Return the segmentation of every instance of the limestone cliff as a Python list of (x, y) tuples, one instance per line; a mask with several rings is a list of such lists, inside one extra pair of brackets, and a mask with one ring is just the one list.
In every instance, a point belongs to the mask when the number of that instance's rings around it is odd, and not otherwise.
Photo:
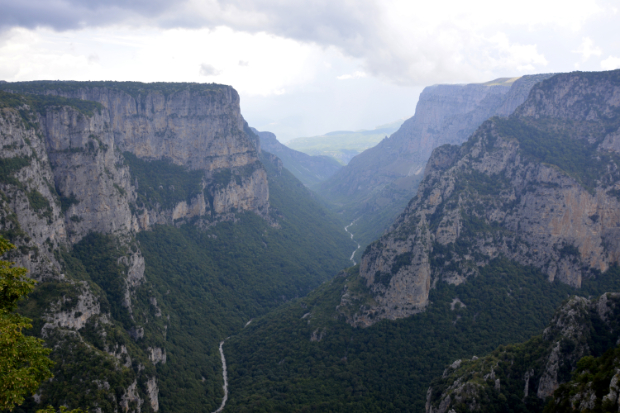
[(398, 131), (374, 147), (363, 152), (317, 188), (320, 194), (339, 205), (339, 210), (349, 221), (358, 220), (350, 229), (362, 244), (368, 244), (383, 232), (404, 208), (415, 192), (422, 179), (425, 166), (433, 150), (444, 144), (462, 144), (487, 119), (494, 115), (507, 116), (524, 101), (533, 85), (551, 75), (535, 75), (512, 79), (502, 79), (480, 84), (454, 85), (436, 85), (425, 88), (421, 94), (413, 117), (404, 122)]
[[(559, 308), (542, 335), (522, 344), (503, 346), (484, 357), (456, 361), (444, 371), (442, 377), (435, 379), (427, 392), (426, 413), (446, 413), (457, 407), (461, 411), (482, 412), (499, 410), (508, 405), (513, 409), (523, 409), (530, 412), (542, 412), (545, 400), (553, 395), (560, 385), (570, 380), (571, 373), (584, 356), (594, 355), (598, 356), (614, 345), (620, 336), (620, 293), (607, 293), (596, 299), (589, 300), (581, 297), (573, 297)], [(581, 397), (573, 405), (587, 404), (590, 399)], [(564, 408), (555, 411), (569, 411)], [(572, 411), (585, 411), (580, 408)]]
[[(237, 212), (252, 211), (266, 219), (269, 207), (268, 177), (258, 157), (261, 148), (239, 112), (239, 96), (231, 87), (215, 85), (161, 84), (157, 85), (105, 82), (29, 82), (1, 84), (5, 88), (22, 94), (0, 92), (0, 196), (0, 233), (18, 247), (10, 258), (27, 268), (31, 277), (43, 281), (23, 311), (36, 321), (36, 331), (54, 350), (51, 357), (58, 361), (54, 373), (57, 378), (43, 384), (31, 409), (69, 397), (81, 406), (101, 411), (147, 412), (159, 410), (158, 387), (155, 364), (166, 363), (165, 335), (170, 318), (160, 310), (145, 275), (145, 261), (134, 235), (157, 224), (180, 224), (190, 222), (203, 227), (224, 220), (233, 220)], [(81, 388), (81, 402), (71, 392), (75, 385)], [(93, 363), (84, 369), (87, 359)]]
[[(194, 199), (180, 202), (164, 211), (160, 205), (137, 214), (141, 219), (134, 223), (145, 229), (154, 223), (171, 223), (175, 220), (212, 213), (222, 215), (237, 211), (251, 210), (265, 216), (268, 210), (268, 190), (266, 174), (258, 159), (258, 146), (244, 129), (246, 125), (241, 115), (239, 94), (230, 86), (203, 84), (146, 84), (130, 82), (19, 82), (2, 84), (3, 90), (61, 96), (99, 103), (103, 106), (86, 125), (71, 124), (72, 120), (66, 116), (46, 114), (45, 128), (51, 149), (65, 151), (72, 148), (74, 152), (89, 145), (88, 139), (98, 139), (99, 147), (109, 152), (105, 159), (110, 163), (113, 156), (128, 152), (145, 161), (164, 160), (191, 170), (204, 171), (201, 184), (206, 193)], [(107, 174), (120, 182), (113, 182), (127, 194), (126, 204), (136, 200), (129, 187), (136, 182), (120, 184), (127, 171)], [(127, 210), (118, 214), (124, 225), (131, 224)], [(83, 135), (80, 141), (70, 142), (67, 133)], [(59, 160), (58, 166), (72, 164)], [(225, 182), (220, 179), (223, 175), (231, 178)], [(105, 169), (112, 173), (110, 166), (106, 164)], [(122, 159), (116, 159), (116, 164), (122, 163)]]
[(363, 307), (350, 322), (356, 325), (367, 326), (383, 318), (401, 318), (423, 310), (428, 303), (428, 293), (434, 282), (462, 283), (492, 259), (502, 255), (521, 264), (535, 266), (547, 274), (550, 281), (557, 280), (579, 288), (583, 277), (594, 277), (619, 261), (620, 252), (620, 199), (617, 195), (620, 188), (620, 157), (615, 147), (620, 125), (620, 71), (611, 72), (558, 75), (535, 86), (524, 104), (509, 118), (493, 118), (482, 125), (463, 146), (443, 146), (436, 149), (428, 163), (418, 193), (384, 236), (367, 248), (361, 261), (360, 274), (372, 292), (374, 304)]

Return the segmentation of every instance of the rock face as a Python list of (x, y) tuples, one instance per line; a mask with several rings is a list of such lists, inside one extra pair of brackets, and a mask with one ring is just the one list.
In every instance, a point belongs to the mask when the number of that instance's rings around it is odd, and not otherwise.
[(512, 79), (500, 79), (496, 81), (480, 84), (456, 85), (437, 85), (425, 88), (421, 94), (413, 117), (404, 122), (398, 131), (388, 138), (357, 156), (318, 188), (319, 193), (331, 201), (342, 204), (341, 211), (350, 221), (359, 219), (358, 224), (352, 227), (352, 233), (371, 233), (362, 243), (367, 244), (381, 234), (404, 208), (415, 192), (422, 179), (425, 166), (433, 150), (444, 144), (462, 144), (487, 119), (494, 115), (508, 116), (526, 98), (532, 86), (551, 75), (535, 75)]
[[(134, 236), (139, 231), (150, 229), (155, 224), (178, 225), (189, 221), (200, 226), (235, 218), (235, 213), (249, 211), (266, 218), (269, 207), (269, 192), (266, 172), (259, 160), (260, 146), (240, 114), (239, 96), (231, 87), (216, 85), (165, 84), (153, 85), (107, 82), (27, 82), (2, 84), (1, 88), (31, 95), (0, 92), (0, 234), (19, 247), (9, 258), (28, 269), (31, 277), (44, 281), (38, 300), (44, 324), (39, 332), (67, 363), (59, 365), (57, 375), (77, 378), (85, 394), (91, 392), (104, 395), (115, 411), (159, 411), (155, 364), (166, 364), (166, 348), (146, 344), (144, 339), (163, 344), (168, 320), (149, 291), (151, 287), (145, 277), (145, 262)], [(71, 261), (66, 252), (85, 239), (95, 249), (85, 252), (86, 258), (100, 259), (100, 248), (107, 248), (112, 261), (97, 267), (116, 279), (100, 280), (114, 291), (116, 302), (110, 302), (100, 288), (90, 282), (67, 278), (62, 270), (70, 267), (74, 274), (86, 270)], [(62, 369), (83, 364), (84, 354), (93, 361), (93, 366), (107, 365), (109, 380), (93, 379)], [(41, 387), (37, 403), (46, 404), (54, 394), (63, 394), (62, 382), (52, 380)], [(149, 337), (144, 327), (150, 320), (160, 335)], [(97, 402), (91, 401), (79, 406), (97, 408)], [(122, 340), (136, 342), (126, 347)]]
[[(51, 104), (47, 109), (32, 113), (32, 127), (24, 128), (19, 113), (6, 108), (0, 121), (3, 132), (4, 158), (30, 158), (29, 166), (20, 168), (14, 179), (36, 185), (27, 191), (35, 190), (49, 201), (55, 196), (60, 198), (50, 204), (47, 220), (58, 220), (52, 225), (47, 223), (34, 232), (45, 240), (75, 243), (90, 231), (120, 235), (149, 228), (154, 224), (168, 224), (197, 217), (222, 219), (237, 211), (253, 211), (265, 217), (268, 211), (269, 195), (266, 174), (258, 158), (259, 148), (256, 137), (246, 132), (248, 128), (240, 113), (238, 93), (230, 87), (217, 85), (176, 84), (172, 92), (164, 86), (107, 82), (25, 82), (21, 83), (3, 83), (2, 89), (49, 95), (100, 103), (86, 116), (77, 104)], [(125, 160), (127, 152), (144, 161), (163, 160), (201, 174), (199, 178), (201, 189), (191, 199), (179, 200), (170, 206), (154, 202), (145, 207), (138, 201), (139, 183)], [(64, 215), (64, 226), (56, 209), (59, 199)], [(12, 208), (19, 210), (26, 202), (17, 202)], [(18, 221), (24, 223), (32, 219), (18, 217)]]
[(462, 147), (447, 145), (436, 149), (428, 163), (418, 193), (384, 236), (367, 248), (361, 261), (360, 274), (372, 294), (375, 304), (363, 307), (350, 322), (356, 325), (367, 326), (383, 318), (396, 319), (421, 311), (428, 303), (429, 290), (434, 282), (440, 281), (458, 284), (463, 282), (491, 259), (503, 255), (523, 265), (533, 265), (547, 274), (551, 282), (555, 279), (579, 288), (583, 279), (605, 271), (620, 258), (620, 199), (617, 195), (620, 187), (620, 156), (613, 148), (620, 124), (619, 98), (620, 92), (619, 71), (598, 73), (558, 75), (535, 86), (526, 102), (509, 118), (493, 118), (482, 125)]
[(260, 132), (255, 129), (251, 129), (257, 134), (260, 139), (261, 149), (280, 158), (285, 167), (298, 179), (306, 185), (311, 186), (324, 181), (332, 176), (337, 171), (343, 167), (332, 158), (325, 156), (312, 156), (289, 148), (279, 142), (274, 134), (270, 132)]
[[(434, 380), (427, 394), (426, 413), (445, 413), (458, 406), (464, 406), (466, 411), (493, 411), (510, 402), (512, 408), (521, 407), (531, 412), (542, 411), (546, 399), (552, 396), (561, 384), (570, 380), (571, 374), (582, 357), (603, 352), (620, 338), (620, 293), (607, 293), (596, 299), (588, 300), (582, 297), (573, 297), (559, 308), (541, 337), (536, 337), (525, 343), (512, 346), (503, 346), (489, 355), (478, 359), (456, 361), (444, 371), (442, 377)], [(590, 398), (582, 398), (578, 402), (587, 402)], [(555, 411), (570, 411), (559, 409)]]

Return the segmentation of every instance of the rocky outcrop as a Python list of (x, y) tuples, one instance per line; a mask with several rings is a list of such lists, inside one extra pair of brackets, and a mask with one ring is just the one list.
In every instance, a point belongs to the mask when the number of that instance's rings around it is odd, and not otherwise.
[(165, 364), (166, 362), (166, 354), (165, 349), (163, 349), (158, 347), (152, 348), (150, 347), (148, 348), (149, 352), (149, 360), (154, 364), (160, 363)]
[(128, 411), (136, 412), (140, 412), (142, 405), (144, 401), (139, 395), (137, 391), (137, 381), (134, 381), (126, 390), (124, 394), (122, 395), (120, 403), (123, 412), (130, 412)]
[(51, 305), (45, 317), (47, 322), (43, 327), (43, 336), (45, 336), (47, 331), (55, 327), (66, 329), (79, 330), (85, 327), (86, 323), (94, 316), (102, 315), (99, 321), (105, 323), (109, 322), (109, 315), (101, 314), (100, 305), (99, 301), (91, 292), (86, 282), (82, 282), (73, 284), (74, 293), (70, 295), (65, 295), (58, 301)]
[(252, 129), (260, 139), (261, 149), (267, 152), (275, 155), (281, 159), (285, 167), (298, 179), (307, 186), (312, 186), (329, 178), (342, 167), (337, 161), (327, 156), (312, 156), (289, 148), (279, 142), (274, 134), (270, 132), (260, 132), (255, 129)]
[(149, 402), (151, 407), (154, 412), (158, 412), (159, 408), (158, 393), (159, 391), (156, 378), (152, 376), (147, 382), (147, 393), (149, 398)]
[(423, 177), (426, 164), (433, 150), (444, 144), (462, 144), (487, 119), (494, 115), (508, 115), (525, 100), (532, 86), (551, 75), (535, 75), (512, 79), (503, 79), (481, 84), (455, 85), (436, 85), (425, 88), (421, 94), (413, 117), (404, 122), (398, 131), (375, 146), (355, 157), (344, 167), (318, 187), (319, 194), (340, 205), (340, 212), (344, 214), (349, 222), (359, 218), (358, 223), (352, 228), (353, 232), (372, 234), (366, 239), (358, 239), (364, 246), (382, 234), (414, 195)]
[(620, 183), (620, 157), (606, 145), (618, 132), (620, 117), (617, 107), (620, 84), (614, 78), (618, 72), (595, 74), (575, 74), (559, 75), (534, 87), (528, 100), (508, 119), (494, 118), (484, 123), (464, 146), (444, 146), (436, 149), (428, 163), (417, 195), (391, 227), (390, 231), (367, 249), (361, 261), (360, 273), (377, 304), (360, 310), (351, 323), (365, 327), (382, 318), (401, 318), (422, 310), (428, 303), (428, 294), (433, 282), (442, 281), (457, 284), (478, 273), (477, 269), (501, 254), (521, 264), (535, 266), (547, 274), (550, 281), (557, 280), (579, 288), (583, 279), (607, 270), (620, 256), (620, 198), (616, 196)]
[[(458, 406), (465, 406), (465, 411), (478, 412), (493, 411), (509, 404), (514, 410), (521, 407), (531, 412), (542, 411), (545, 402), (562, 384), (570, 380), (572, 372), (582, 358), (593, 354), (594, 349), (604, 352), (606, 348), (601, 348), (601, 338), (606, 339), (612, 346), (620, 337), (620, 293), (607, 293), (596, 299), (589, 300), (582, 297), (573, 297), (559, 308), (541, 337), (536, 337), (525, 343), (512, 346), (503, 346), (486, 357), (456, 361), (444, 371), (442, 377), (435, 379), (427, 392), (426, 413), (445, 413)], [(590, 396), (575, 397), (572, 391), (571, 402), (577, 406), (590, 400)], [(564, 408), (555, 411), (569, 411)]]

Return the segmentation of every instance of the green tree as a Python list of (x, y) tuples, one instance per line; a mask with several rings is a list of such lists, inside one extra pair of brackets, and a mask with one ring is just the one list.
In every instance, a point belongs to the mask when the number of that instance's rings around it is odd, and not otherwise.
[[(43, 347), (44, 342), (40, 339), (23, 335), (21, 331), (32, 327), (30, 319), (15, 313), (17, 302), (34, 288), (35, 282), (27, 277), (25, 268), (13, 267), (14, 263), (8, 261), (0, 260), (0, 410), (7, 410), (12, 411), (14, 407), (24, 402), (24, 396), (34, 393), (42, 381), (52, 377), (50, 369), (53, 363), (47, 356), (52, 351)], [(7, 241), (0, 237), (0, 257), (15, 247)]]

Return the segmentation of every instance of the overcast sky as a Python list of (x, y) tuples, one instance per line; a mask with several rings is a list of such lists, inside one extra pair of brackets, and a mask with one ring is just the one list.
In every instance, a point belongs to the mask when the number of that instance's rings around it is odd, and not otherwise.
[(45, 79), (215, 82), (233, 85), (241, 94), (243, 115), (256, 129), (273, 131), (281, 141), (338, 130), (367, 129), (413, 115), (419, 93), (426, 86), (438, 83), (468, 83), (541, 72), (596, 71), (620, 68), (620, 0), (525, 0), (507, 2), (499, 0), (386, 1), (382, 0), (189, 0), (183, 1), (147, 0), (0, 0), (0, 79), (11, 81)]

